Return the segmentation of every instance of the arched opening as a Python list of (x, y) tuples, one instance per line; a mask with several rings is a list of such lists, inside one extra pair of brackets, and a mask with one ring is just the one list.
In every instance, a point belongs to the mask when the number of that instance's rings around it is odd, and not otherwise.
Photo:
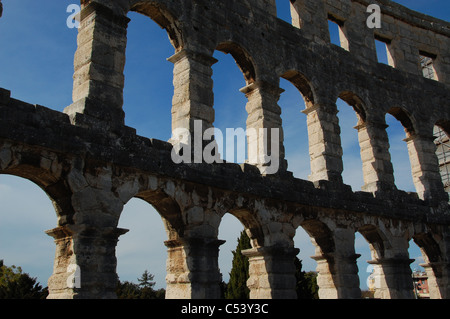
[(131, 11), (138, 12), (150, 18), (154, 21), (162, 28), (166, 30), (170, 41), (173, 47), (177, 50), (183, 46), (182, 36), (179, 30), (178, 20), (177, 22), (175, 15), (171, 12), (163, 5), (157, 4), (153, 2), (143, 1), (139, 1), (131, 7)]
[(308, 179), (308, 176), (311, 172), (311, 160), (309, 152), (309, 139), (306, 115), (303, 111), (314, 106), (314, 95), (309, 80), (302, 74), (294, 70), (290, 70), (281, 75), (280, 82), (280, 86), (284, 91), (281, 95), (279, 102), (282, 110), (281, 115), (283, 122), (283, 126), (285, 153), (285, 157), (288, 162), (288, 170), (292, 172), (295, 178)]
[(57, 220), (54, 207), (48, 196), (42, 189), (32, 182), (26, 179), (10, 175), (0, 174), (0, 200), (2, 208), (0, 211), (0, 250), (1, 254), (0, 259), (3, 259), (6, 266), (14, 265), (22, 268), (23, 272), (29, 274), (31, 278), (36, 278), (42, 287), (47, 287), (47, 282), (53, 272), (55, 253), (55, 244), (53, 239), (44, 232), (57, 226)]
[(279, 102), (279, 104), (282, 110), (281, 115), (283, 123), (284, 142), (285, 152), (285, 158), (288, 163), (288, 170), (292, 172), (295, 177), (307, 180), (310, 173), (311, 173), (308, 138), (308, 129), (305, 114), (300, 112), (306, 108), (304, 99), (298, 88), (297, 88), (289, 81), (282, 78), (280, 80), (280, 86), (284, 91), (281, 95)]
[(365, 120), (365, 113), (360, 99), (354, 94), (350, 92), (344, 91), (339, 96), (336, 103), (338, 114), (340, 131), (341, 143), (343, 154), (343, 171), (342, 175), (344, 183), (350, 185), (354, 189), (359, 191), (364, 184), (363, 167), (361, 156), (361, 149), (357, 129)]
[[(174, 54), (174, 45), (176, 41), (172, 38), (168, 38), (168, 34), (173, 37), (170, 31), (162, 30), (158, 24), (163, 23), (161, 14), (156, 14), (151, 6), (143, 6), (134, 7), (135, 12), (130, 12), (128, 16), (131, 20), (128, 26), (127, 37), (126, 62), (124, 72), (125, 77), (124, 96), (124, 104), (123, 108), (126, 114), (125, 120), (127, 125), (136, 129), (138, 134), (144, 136), (166, 141), (171, 137), (172, 98), (174, 90), (173, 83), (173, 64), (166, 59)], [(149, 21), (149, 16), (155, 21)]]
[[(186, 272), (192, 271), (192, 265), (186, 262), (186, 256), (182, 253), (185, 249), (185, 243), (182, 239), (184, 234), (184, 225), (181, 210), (177, 202), (162, 189), (141, 191), (126, 203), (118, 221), (119, 229), (130, 230), (120, 237), (116, 248), (117, 268), (119, 279), (122, 284), (127, 281), (136, 284), (146, 271), (155, 277), (151, 280), (156, 284), (151, 288), (155, 291), (150, 296), (146, 295), (144, 299), (161, 299), (165, 292), (166, 298), (174, 298), (174, 296), (187, 296), (182, 293), (179, 295), (183, 285), (176, 281), (178, 277)], [(127, 298), (127, 295), (120, 295), (121, 298)], [(122, 290), (128, 286), (119, 286)]]
[(364, 232), (368, 238), (375, 236), (373, 245), (359, 232), (355, 232), (355, 253), (360, 257), (357, 259), (358, 273), (360, 280), (361, 298), (366, 299), (373, 299), (375, 290), (375, 269), (373, 265), (368, 262), (376, 258), (377, 253), (376, 252), (377, 248), (374, 247), (374, 245), (382, 245), (382, 243), (378, 237), (376, 233), (372, 227), (366, 226), (364, 228)]
[(383, 260), (385, 253), (386, 239), (376, 226), (368, 224), (358, 227), (355, 236), (355, 252), (361, 256), (357, 259), (358, 273), (360, 280), (361, 297), (367, 299), (382, 298), (383, 294), (380, 289), (385, 286), (383, 279), (383, 265), (377, 261)]
[[(222, 276), (222, 297), (230, 299), (243, 298), (253, 298), (251, 294), (251, 287), (247, 286), (248, 280), (256, 268), (252, 267), (250, 257), (242, 252), (246, 250), (263, 247), (264, 243), (264, 235), (260, 223), (254, 214), (246, 208), (235, 208), (230, 210), (222, 216), (219, 228), (218, 239), (226, 241), (220, 246), (219, 257), (219, 266)], [(233, 265), (236, 251), (237, 253), (238, 243), (242, 253), (236, 257), (237, 265)], [(257, 267), (256, 271), (265, 272)], [(247, 263), (244, 268), (243, 263)]]
[(410, 258), (414, 259), (414, 261), (411, 265), (413, 276), (414, 294), (417, 299), (443, 299), (447, 298), (446, 291), (447, 280), (445, 278), (445, 263), (442, 263), (442, 253), (439, 244), (440, 236), (434, 236), (430, 233), (417, 233), (409, 243), (409, 250)]
[[(296, 228), (296, 233), (294, 237), (294, 244), (297, 249), (298, 247), (300, 251), (297, 257), (301, 264), (301, 271), (304, 273), (302, 277), (302, 282), (297, 284), (297, 299), (311, 299), (318, 298), (319, 287), (317, 287), (317, 261), (313, 258), (316, 254), (315, 251), (315, 247), (310, 236), (301, 226)], [(299, 286), (303, 286), (300, 288)]]
[[(215, 133), (215, 139), (217, 143), (219, 152), (223, 160), (234, 163), (244, 163), (247, 159), (247, 140), (246, 133), (248, 113), (246, 111), (247, 98), (239, 90), (254, 79), (254, 70), (252, 64), (249, 59), (237, 45), (230, 43), (219, 45), (213, 56), (219, 61), (213, 65), (213, 80), (215, 89), (214, 92), (214, 105), (215, 119), (214, 123)], [(236, 59), (240, 59), (245, 62), (237, 64)]]
[(235, 43), (226, 41), (221, 43), (217, 46), (216, 50), (226, 54), (230, 54), (232, 56), (241, 72), (244, 77), (245, 81), (247, 85), (254, 82), (256, 78), (256, 72), (253, 61), (249, 54), (239, 45)]
[(214, 92), (214, 125), (215, 139), (221, 159), (229, 162), (242, 164), (248, 161), (248, 133), (249, 117), (247, 105), (248, 101), (243, 93), (246, 87), (254, 82), (256, 77), (253, 61), (248, 53), (236, 43), (226, 41), (219, 44), (214, 53), (214, 57), (218, 62), (213, 65), (213, 81), (215, 89)]
[(411, 121), (407, 114), (401, 108), (394, 108), (390, 110), (386, 116), (386, 123), (388, 126), (387, 130), (390, 148), (391, 161), (393, 166), (396, 187), (401, 190), (414, 192), (415, 188), (412, 176), (410, 161), (410, 157), (407, 146), (405, 142), (405, 132), (406, 134), (406, 138), (410, 137), (414, 132), (413, 126)]
[(409, 241), (409, 246), (408, 250), (409, 256), (412, 261), (410, 265), (412, 274), (413, 287), (414, 291), (414, 297), (417, 299), (430, 299), (430, 292), (428, 284), (428, 275), (423, 267), (425, 261), (424, 257), (420, 248), (413, 239)]
[[(331, 231), (325, 223), (315, 219), (308, 219), (301, 222), (297, 230), (303, 242), (295, 245), (300, 248), (299, 258), (304, 258), (308, 268), (316, 265), (315, 271), (316, 273), (317, 294), (320, 299), (333, 299), (338, 298), (338, 294), (334, 276), (333, 261), (330, 257), (334, 251), (335, 247)], [(314, 251), (310, 251), (310, 247), (306, 246), (308, 249), (303, 248), (305, 251), (302, 253), (302, 247), (304, 247), (304, 240), (308, 235), (313, 246)], [(308, 254), (313, 253), (310, 257), (315, 261), (311, 263), (308, 259), (303, 257), (306, 251)]]
[[(156, 284), (151, 288), (155, 291), (166, 288), (166, 271), (167, 249), (163, 242), (168, 239), (161, 217), (153, 206), (146, 202), (137, 198), (133, 198), (125, 205), (120, 218), (118, 227), (130, 230), (126, 234), (121, 236), (116, 249), (117, 263), (117, 272), (120, 283), (130, 282), (139, 285), (138, 278), (140, 279), (145, 271), (154, 276), (153, 281)], [(126, 296), (119, 296), (119, 298), (126, 298)]]
[[(244, 229), (243, 225), (236, 217), (229, 213), (228, 213), (223, 216), (220, 225), (219, 230), (219, 234), (218, 238), (226, 242), (220, 247), (219, 256), (219, 268), (222, 275), (222, 279), (223, 283), (221, 288), (222, 290), (222, 298), (227, 298), (229, 293), (229, 288), (231, 271), (233, 266), (232, 264), (234, 256), (233, 251), (236, 252), (240, 237), (241, 233)], [(248, 276), (248, 273), (245, 275)]]

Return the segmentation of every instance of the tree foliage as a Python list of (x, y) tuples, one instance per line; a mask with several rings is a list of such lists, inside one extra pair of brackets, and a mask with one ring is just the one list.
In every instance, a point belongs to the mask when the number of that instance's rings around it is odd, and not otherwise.
[(295, 278), (296, 276), (296, 285), (297, 299), (319, 299), (318, 294), (318, 290), (319, 288), (317, 284), (317, 273), (313, 272), (308, 272), (302, 271), (302, 265), (301, 261), (295, 256), (294, 262), (296, 269)]
[[(224, 297), (227, 299), (249, 299), (249, 290), (247, 286), (247, 281), (249, 277), (249, 263), (248, 258), (244, 256), (240, 251), (251, 248), (250, 240), (244, 231), (242, 231), (238, 239), (238, 243), (235, 251), (233, 251), (233, 258), (232, 267), (228, 284), (222, 282), (222, 286), (224, 291)], [(296, 282), (297, 299), (318, 299), (318, 295), (317, 274), (314, 272), (308, 272), (302, 271), (302, 262), (295, 256), (294, 262), (296, 270), (295, 274)]]
[(119, 299), (165, 299), (165, 289), (153, 290), (156, 283), (152, 280), (154, 280), (154, 275), (150, 274), (146, 269), (141, 277), (137, 279), (140, 284), (136, 284), (128, 281), (122, 282), (119, 281), (116, 292)]
[(30, 277), (27, 273), (23, 273), (21, 267), (11, 266), (12, 267), (5, 266), (3, 260), (0, 260), (0, 299), (45, 299), (48, 294), (47, 288), (42, 288), (42, 286), (38, 283), (36, 278)]
[(250, 249), (251, 247), (250, 240), (246, 233), (242, 231), (238, 239), (238, 243), (235, 251), (231, 252), (233, 253), (232, 269), (231, 269), (229, 282), (226, 286), (225, 291), (225, 299), (249, 299), (249, 290), (247, 286), (247, 281), (249, 277), (249, 264), (248, 257), (246, 257), (242, 254), (242, 250)]

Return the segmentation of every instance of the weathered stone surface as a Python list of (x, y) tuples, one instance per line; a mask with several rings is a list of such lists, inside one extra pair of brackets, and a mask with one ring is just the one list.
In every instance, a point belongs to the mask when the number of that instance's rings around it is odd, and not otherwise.
[[(243, 223), (254, 247), (244, 253), (250, 258), (250, 278), (248, 283), (252, 298), (295, 298), (293, 257), (297, 254), (293, 241), (296, 229), (301, 226), (309, 233), (316, 248), (317, 271), (321, 298), (358, 298), (360, 293), (354, 246), (355, 232), (360, 232), (371, 245), (374, 266), (379, 284), (377, 296), (385, 298), (412, 298), (407, 242), (412, 239), (422, 248), (434, 298), (450, 298), (450, 211), (440, 176), (433, 140), (433, 126), (439, 122), (449, 134), (450, 44), (448, 23), (409, 10), (388, 0), (377, 1), (382, 7), (382, 29), (364, 29), (368, 0), (291, 0), (292, 25), (277, 19), (275, 0), (218, 1), (214, 0), (177, 1), (173, 0), (84, 0), (75, 63), (73, 103), (62, 113), (14, 99), (8, 90), (0, 89), (0, 174), (11, 174), (30, 179), (44, 189), (54, 203), (58, 218), (57, 228), (46, 232), (56, 240), (55, 270), (49, 281), (50, 298), (113, 298), (117, 280), (115, 249), (118, 238), (127, 231), (117, 227), (123, 206), (134, 196), (155, 206), (163, 221), (168, 235), (167, 298), (219, 298), (221, 277), (217, 262), (219, 247), (224, 242), (216, 237), (223, 214), (231, 213)], [(169, 60), (174, 63), (173, 129), (181, 128), (193, 132), (195, 119), (202, 121), (203, 130), (213, 126), (214, 118), (214, 99), (211, 66), (217, 61), (211, 56), (216, 49), (232, 54), (248, 82), (241, 91), (247, 96), (248, 128), (276, 128), (280, 130), (280, 172), (267, 175), (266, 167), (257, 161), (244, 164), (216, 163), (175, 164), (171, 159), (172, 143), (137, 136), (135, 130), (124, 125), (122, 108), (123, 70), (125, 61), (127, 14), (130, 10), (147, 15), (167, 30), (176, 52)], [(312, 170), (309, 181), (293, 178), (284, 156), (282, 125), (278, 100), (282, 91), (278, 87), (280, 76), (291, 81), (305, 98)], [(342, 182), (342, 150), (336, 104), (339, 97), (351, 105), (357, 113), (365, 185), (362, 191), (354, 191)], [(396, 190), (384, 118), (387, 113), (394, 115), (405, 126), (416, 194)], [(438, 81), (423, 79), (417, 62), (420, 51), (433, 54)], [(374, 36), (389, 39), (390, 67), (376, 63)], [(343, 49), (330, 44), (326, 22), (327, 17), (340, 21)], [(81, 272), (79, 286), (71, 285), (74, 268)], [(254, 144), (269, 137), (264, 133), (248, 141)], [(263, 147), (254, 149), (258, 155), (268, 151)]]

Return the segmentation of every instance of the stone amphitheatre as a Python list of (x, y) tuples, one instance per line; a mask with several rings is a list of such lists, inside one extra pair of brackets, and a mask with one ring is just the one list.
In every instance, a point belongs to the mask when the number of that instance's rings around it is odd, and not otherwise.
[[(436, 127), (450, 135), (450, 23), (408, 9), (389, 0), (290, 0), (292, 24), (277, 18), (275, 0), (82, 0), (77, 48), (74, 60), (73, 103), (62, 112), (20, 101), (6, 88), (0, 90), (0, 173), (18, 176), (34, 182), (51, 198), (58, 216), (57, 227), (46, 232), (55, 239), (56, 249), (53, 273), (48, 282), (50, 299), (114, 298), (118, 277), (116, 271), (116, 244), (126, 230), (117, 227), (123, 206), (133, 198), (140, 198), (155, 207), (166, 226), (168, 251), (166, 285), (166, 298), (199, 299), (219, 298), (222, 276), (217, 263), (221, 241), (217, 236), (221, 219), (227, 213), (234, 215), (244, 226), (254, 248), (244, 251), (250, 262), (248, 285), (252, 299), (296, 299), (294, 258), (298, 253), (293, 241), (297, 228), (304, 228), (315, 246), (320, 298), (361, 298), (354, 233), (358, 232), (369, 242), (377, 284), (374, 297), (387, 299), (414, 298), (408, 246), (412, 239), (423, 253), (431, 298), (441, 299), (450, 298), (450, 217), (449, 198), (442, 181), (434, 134)], [(139, 136), (134, 128), (125, 125), (123, 108), (124, 68), (130, 10), (146, 15), (166, 30), (175, 53), (169, 60), (174, 64), (173, 78), (172, 129), (183, 129), (193, 133), (197, 122), (205, 131), (215, 125), (212, 71), (215, 50), (231, 54), (245, 77), (246, 85), (242, 90), (247, 99), (247, 129), (278, 129), (277, 150), (266, 147), (272, 130), (265, 130), (247, 141), (255, 145), (256, 158), (245, 163), (173, 163), (171, 156), (176, 137), (166, 141)], [(291, 82), (301, 93), (305, 101), (311, 166), (309, 180), (294, 178), (285, 157), (281, 109), (278, 104), (281, 78)], [(338, 97), (352, 106), (358, 117), (357, 127), (363, 165), (364, 187), (355, 191), (343, 182), (342, 148), (336, 103)], [(416, 193), (405, 192), (395, 186), (385, 115), (390, 114), (403, 124)], [(367, 7), (375, 2), (381, 9), (381, 28), (369, 28)], [(378, 63), (374, 39), (386, 42), (390, 65)], [(275, 174), (267, 173), (267, 164), (258, 160), (269, 154), (278, 154), (279, 169)], [(330, 43), (328, 19), (340, 26), (341, 48)], [(79, 285), (67, 285), (77, 268), (81, 273)], [(427, 60), (427, 77), (421, 59)]]

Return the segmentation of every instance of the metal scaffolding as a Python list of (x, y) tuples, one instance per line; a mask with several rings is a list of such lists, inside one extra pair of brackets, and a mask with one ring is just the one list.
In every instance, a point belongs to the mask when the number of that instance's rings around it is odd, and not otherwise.
[[(448, 135), (439, 127), (435, 125), (434, 129), (435, 143), (437, 147), (436, 152), (439, 162), (440, 172), (445, 189), (447, 193), (450, 193), (450, 140)], [(423, 75), (426, 78), (436, 80), (436, 75), (435, 70), (433, 64), (433, 58), (429, 56), (421, 54), (420, 57), (419, 62), (422, 69)]]
[(450, 193), (450, 140), (448, 135), (439, 127), (435, 125), (434, 132), (434, 136), (436, 137), (435, 142), (437, 148), (436, 152), (439, 162), (441, 176), (445, 187), (446, 191)]
[(436, 80), (435, 72), (433, 64), (433, 58), (424, 55), (420, 55), (420, 62), (419, 60), (422, 69), (423, 75), (426, 78)]

